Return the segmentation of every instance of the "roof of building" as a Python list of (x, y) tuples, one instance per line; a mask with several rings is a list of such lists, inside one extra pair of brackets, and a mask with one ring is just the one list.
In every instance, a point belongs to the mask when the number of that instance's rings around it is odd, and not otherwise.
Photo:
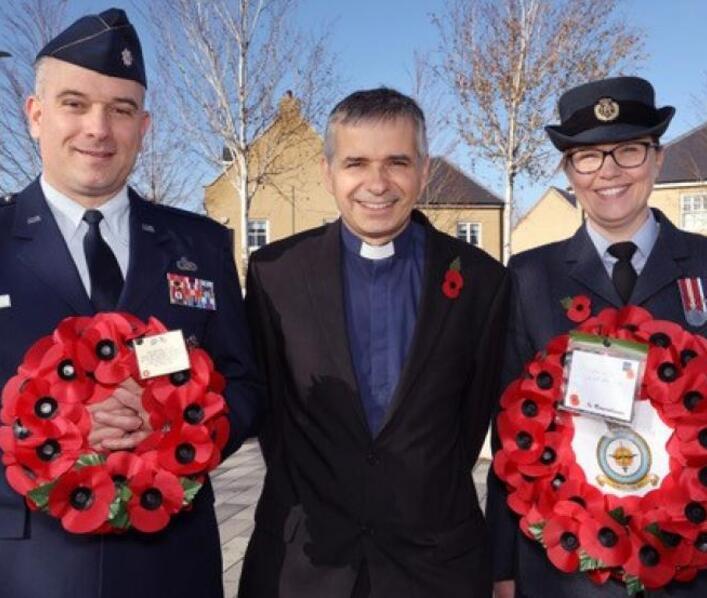
[(425, 190), (419, 199), (418, 204), (425, 205), (476, 205), (503, 206), (504, 203), (502, 199), (468, 176), (455, 166), (442, 157), (433, 157), (430, 161), (430, 176)]
[(557, 192), (573, 207), (577, 207), (577, 200), (575, 194), (568, 190), (553, 186), (552, 188)]
[(660, 184), (684, 182), (695, 182), (707, 180), (707, 123), (704, 123), (672, 141), (664, 147), (665, 155), (663, 166), (656, 182)]

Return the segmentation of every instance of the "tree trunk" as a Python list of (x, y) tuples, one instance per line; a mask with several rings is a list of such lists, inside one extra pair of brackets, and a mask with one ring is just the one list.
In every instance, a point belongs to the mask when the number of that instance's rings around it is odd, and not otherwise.
[(512, 254), (511, 237), (511, 231), (514, 202), (514, 187), (515, 173), (508, 167), (505, 174), (505, 203), (503, 211), (502, 236), (502, 260), (504, 265), (507, 264), (509, 259)]

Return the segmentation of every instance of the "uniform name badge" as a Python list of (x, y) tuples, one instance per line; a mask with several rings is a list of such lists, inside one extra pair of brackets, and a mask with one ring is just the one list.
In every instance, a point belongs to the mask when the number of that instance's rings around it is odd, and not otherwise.
[(190, 361), (182, 330), (175, 330), (134, 340), (134, 347), (141, 379), (146, 379), (190, 369)]
[(212, 311), (216, 309), (216, 299), (213, 281), (196, 278), (174, 273), (167, 273), (167, 278), (169, 290), (170, 303), (176, 305), (208, 310)]
[(648, 345), (634, 342), (607, 338), (589, 334), (572, 332), (570, 336), (564, 370), (564, 392), (560, 408), (625, 424), (631, 424), (634, 411), (634, 401), (638, 398), (645, 370), (648, 351)]

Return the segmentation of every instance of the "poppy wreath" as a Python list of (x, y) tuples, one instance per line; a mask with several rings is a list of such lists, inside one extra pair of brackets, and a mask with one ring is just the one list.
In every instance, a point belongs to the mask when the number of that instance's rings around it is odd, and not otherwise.
[(519, 515), (521, 532), (543, 545), (552, 564), (565, 573), (583, 572), (600, 585), (611, 578), (624, 582), (630, 596), (645, 588), (657, 589), (673, 581), (688, 582), (707, 567), (707, 338), (689, 332), (673, 322), (656, 320), (645, 309), (631, 306), (620, 309), (608, 308), (580, 323), (576, 331), (648, 344), (646, 368), (638, 400), (648, 401), (671, 431), (666, 447), (670, 471), (658, 486), (643, 496), (606, 494), (589, 482), (572, 449), (575, 414), (558, 409), (569, 334), (556, 337), (526, 365), (522, 376), (510, 384), (502, 396), (497, 428), (501, 446), (493, 460), (494, 473), (506, 484), (509, 508)]
[[(141, 381), (132, 341), (168, 331), (155, 317), (145, 323), (126, 313), (100, 313), (91, 317), (70, 317), (62, 321), (51, 335), (39, 339), (27, 352), (17, 372), (3, 387), (0, 415), (0, 448), (8, 484), (24, 497), (30, 509), (38, 509), (59, 519), (66, 530), (75, 533), (117, 533), (133, 528), (143, 532), (156, 532), (166, 527), (172, 516), (191, 505), (208, 472), (217, 466), (229, 435), (227, 407), (222, 395), (226, 383), (205, 351), (189, 347), (190, 369)], [(87, 407), (111, 396), (115, 388), (130, 377), (142, 386), (142, 403), (149, 416), (152, 432), (132, 451), (98, 452), (87, 444), (91, 425)]]

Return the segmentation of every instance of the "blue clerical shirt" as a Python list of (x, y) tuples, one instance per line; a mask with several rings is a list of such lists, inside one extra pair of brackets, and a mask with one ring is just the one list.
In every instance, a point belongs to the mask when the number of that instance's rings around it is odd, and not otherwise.
[(395, 239), (385, 246), (371, 246), (361, 241), (346, 226), (342, 225), (344, 299), (349, 342), (355, 373), (363, 406), (372, 436), (377, 436), (398, 383), (414, 330), (422, 283), (424, 264), (425, 228), (421, 225), (412, 221)]

